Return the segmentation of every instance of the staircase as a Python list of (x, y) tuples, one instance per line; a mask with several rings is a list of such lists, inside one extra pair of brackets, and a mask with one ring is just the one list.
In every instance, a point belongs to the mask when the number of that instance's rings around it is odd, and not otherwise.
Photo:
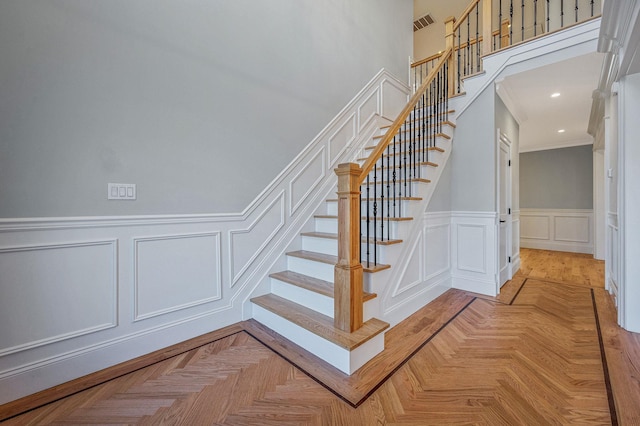
[[(300, 233), (301, 250), (286, 252), (286, 270), (270, 274), (271, 293), (252, 298), (253, 318), (327, 362), (346, 374), (351, 374), (374, 356), (384, 349), (384, 333), (389, 327), (388, 323), (377, 318), (383, 317), (377, 293), (384, 290), (387, 283), (387, 271), (394, 265), (398, 265), (404, 238), (411, 234), (416, 224), (413, 217), (422, 213), (437, 176), (436, 169), (444, 164), (450, 151), (455, 124), (447, 118), (438, 121), (440, 131), (435, 136), (435, 146), (423, 148), (429, 152), (429, 161), (420, 161), (420, 177), (407, 178), (410, 196), (395, 196), (403, 215), (376, 217), (384, 220), (385, 233), (389, 238), (369, 242), (369, 263), (366, 259), (367, 248), (366, 239), (362, 238), (361, 245), (364, 289), (363, 296), (363, 326), (351, 334), (334, 326), (334, 269), (338, 261), (338, 199), (329, 198), (313, 218), (313, 231)], [(391, 124), (380, 127), (380, 132), (362, 150), (362, 157), (357, 160), (361, 166), (384, 137)], [(367, 210), (366, 201), (362, 201), (362, 230), (367, 228)], [(395, 154), (398, 158), (407, 155), (402, 143), (397, 143)], [(375, 244), (375, 265), (371, 253)], [(389, 182), (383, 179), (380, 186), (386, 186)], [(418, 121), (412, 115), (407, 121)], [(369, 227), (372, 226), (370, 213)]]
[[(338, 177), (338, 198), (329, 198), (316, 213), (307, 232), (301, 233), (294, 247), (286, 255), (286, 269), (270, 274), (270, 293), (251, 298), (253, 318), (349, 376), (384, 349), (384, 333), (393, 321), (398, 322), (412, 313), (392, 314), (386, 303), (395, 296), (388, 291), (397, 277), (391, 270), (405, 271), (411, 261), (407, 245), (415, 249), (420, 232), (421, 218), (451, 152), (455, 123), (453, 110), (449, 106), (450, 97), (461, 114), (511, 60), (508, 48), (533, 37), (542, 53), (549, 41), (539, 38), (538, 30), (548, 33), (564, 26), (562, 10), (555, 28), (547, 7), (546, 28), (539, 27), (537, 2), (528, 0), (520, 3), (520, 38), (511, 25), (514, 21), (513, 2), (499, 3), (498, 20), (493, 15), (492, 0), (472, 0), (459, 19), (449, 18), (445, 23), (445, 51), (412, 65), (411, 83), (415, 93), (394, 122), (383, 126), (362, 150), (356, 163), (340, 164), (336, 170)], [(526, 14), (533, 20), (532, 35), (525, 26)], [(421, 306), (433, 299), (419, 297)], [(594, 16), (594, 1), (590, 5), (590, 17)], [(575, 24), (579, 20), (576, 1)]]

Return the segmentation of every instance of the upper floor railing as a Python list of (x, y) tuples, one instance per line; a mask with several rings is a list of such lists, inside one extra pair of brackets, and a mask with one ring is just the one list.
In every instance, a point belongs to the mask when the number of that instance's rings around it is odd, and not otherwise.
[[(445, 23), (445, 39), (451, 37), (453, 41), (453, 67), (455, 77), (452, 82), (455, 93), (463, 92), (462, 81), (465, 77), (482, 71), (482, 56), (513, 45), (586, 21), (600, 14), (602, 0), (471, 0), (468, 6), (458, 18), (449, 18)], [(418, 86), (440, 56), (440, 52), (411, 64), (411, 83), (414, 88)]]

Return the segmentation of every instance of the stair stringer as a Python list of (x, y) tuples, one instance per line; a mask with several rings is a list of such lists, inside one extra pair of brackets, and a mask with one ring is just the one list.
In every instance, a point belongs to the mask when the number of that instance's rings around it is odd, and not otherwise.
[[(451, 279), (447, 276), (434, 282), (425, 281), (424, 254), (424, 248), (425, 242), (423, 217), (425, 211), (428, 206), (452, 151), (455, 131), (451, 129), (449, 133), (450, 139), (439, 137), (436, 144), (445, 151), (429, 157), (431, 161), (437, 163), (439, 167), (431, 168), (427, 177), (431, 182), (423, 186), (419, 186), (417, 196), (423, 199), (419, 201), (411, 202), (406, 215), (414, 218), (414, 220), (398, 224), (402, 243), (392, 258), (387, 258), (384, 262), (392, 265), (390, 269), (374, 274), (365, 277), (365, 290), (378, 294), (378, 300), (379, 312), (376, 318), (389, 323), (391, 328), (451, 288)], [(406, 279), (412, 275), (417, 275), (417, 279), (413, 279), (407, 284)]]

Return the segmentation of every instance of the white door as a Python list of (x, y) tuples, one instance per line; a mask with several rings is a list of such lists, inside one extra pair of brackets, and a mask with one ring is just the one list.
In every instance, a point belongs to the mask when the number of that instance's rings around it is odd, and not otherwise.
[(511, 239), (511, 174), (510, 143), (504, 136), (500, 136), (499, 141), (499, 148), (498, 163), (499, 167), (498, 176), (498, 202), (499, 224), (498, 232), (499, 234), (499, 286), (502, 287), (506, 281), (512, 278), (511, 264), (511, 248), (512, 244)]

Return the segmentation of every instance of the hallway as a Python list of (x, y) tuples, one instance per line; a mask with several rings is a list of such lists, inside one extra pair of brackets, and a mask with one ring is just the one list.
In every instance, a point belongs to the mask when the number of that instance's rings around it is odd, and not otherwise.
[[(640, 414), (638, 383), (632, 380), (640, 350), (640, 338), (617, 329), (612, 303), (603, 288), (603, 264), (584, 255), (522, 249), (522, 269), (503, 289), (501, 296), (495, 300), (451, 289), (446, 295), (465, 301), (466, 305), (421, 344), (415, 353), (391, 371), (382, 369), (376, 373), (378, 381), (361, 401), (354, 404), (330, 386), (326, 377), (311, 377), (253, 337), (248, 328), (233, 331), (217, 340), (11, 419), (5, 424), (274, 424), (338, 424), (343, 425), (400, 424), (486, 424), (490, 425), (579, 424), (637, 424)], [(429, 328), (429, 310), (427, 306), (398, 327)]]

